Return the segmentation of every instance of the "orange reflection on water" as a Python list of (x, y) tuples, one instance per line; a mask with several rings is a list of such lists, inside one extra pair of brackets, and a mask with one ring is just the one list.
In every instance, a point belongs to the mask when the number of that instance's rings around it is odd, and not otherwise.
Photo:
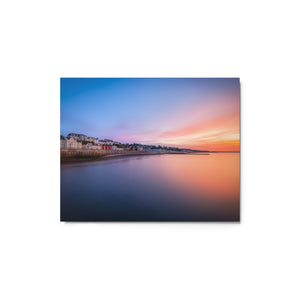
[(160, 170), (166, 173), (163, 175), (168, 176), (174, 188), (183, 189), (190, 194), (206, 196), (202, 198), (213, 200), (215, 204), (226, 201), (227, 202), (235, 202), (239, 201), (240, 191), (240, 170), (239, 153), (213, 153), (208, 155), (204, 155), (194, 154), (195, 155), (170, 156), (166, 159), (162, 160)]

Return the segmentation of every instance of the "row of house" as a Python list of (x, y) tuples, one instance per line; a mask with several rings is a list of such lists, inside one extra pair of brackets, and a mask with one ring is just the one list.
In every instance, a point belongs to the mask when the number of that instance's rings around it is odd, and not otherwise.
[[(106, 150), (131, 151), (158, 152), (177, 151), (181, 151), (178, 148), (155, 146), (136, 144), (121, 144), (108, 139), (100, 140), (98, 138), (88, 137), (82, 134), (70, 133), (67, 138), (61, 135), (60, 142), (60, 149), (76, 149), (99, 150)], [(180, 149), (186, 151), (190, 149), (188, 149)]]
[(112, 145), (115, 143), (111, 140), (106, 139), (102, 140), (97, 139), (99, 138), (89, 137), (83, 134), (73, 133), (71, 133), (67, 135), (67, 138), (70, 139), (72, 138), (77, 141), (82, 142), (90, 142), (96, 144)]
[(143, 151), (143, 149), (144, 151), (143, 146), (127, 146), (126, 149), (127, 150), (139, 151)]
[(69, 134), (68, 134), (67, 138), (70, 139), (72, 138), (73, 139), (77, 141), (92, 141), (91, 139), (93, 138), (90, 138), (83, 134), (71, 133)]
[(93, 150), (120, 150), (120, 149), (116, 147), (118, 146), (111, 145), (101, 144), (97, 145), (89, 143), (90, 144), (82, 145), (83, 150), (84, 149)]
[(61, 135), (60, 142), (60, 148), (63, 149), (78, 149), (99, 150), (123, 150), (119, 148), (116, 147), (118, 146), (113, 145), (113, 141), (108, 140), (107, 142), (105, 141), (99, 141), (98, 138), (92, 138), (85, 136), (87, 135), (72, 133), (67, 136), (67, 138)]

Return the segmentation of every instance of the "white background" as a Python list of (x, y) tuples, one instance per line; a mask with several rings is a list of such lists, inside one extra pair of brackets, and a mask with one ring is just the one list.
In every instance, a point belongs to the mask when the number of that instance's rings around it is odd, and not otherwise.
[[(299, 55), (299, 9), (296, 1), (153, 1), (1, 1), (0, 11), (1, 51), (1, 204), (1, 278), (0, 299), (131, 299), (299, 299), (299, 227), (299, 166)], [(191, 77), (241, 77), (242, 101), (242, 207), (240, 224), (155, 224), (59, 223), (59, 141), (60, 77), (152, 76)]]

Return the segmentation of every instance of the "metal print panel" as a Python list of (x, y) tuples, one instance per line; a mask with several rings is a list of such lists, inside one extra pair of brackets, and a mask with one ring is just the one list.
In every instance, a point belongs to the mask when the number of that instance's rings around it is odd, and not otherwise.
[(225, 221), (236, 222), (240, 221), (240, 82), (238, 78), (61, 78), (61, 129), (60, 144), (61, 166), (61, 221)]

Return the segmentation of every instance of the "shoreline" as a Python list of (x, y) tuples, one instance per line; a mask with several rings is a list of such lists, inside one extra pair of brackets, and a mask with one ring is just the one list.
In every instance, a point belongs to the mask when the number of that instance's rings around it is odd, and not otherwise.
[(128, 157), (136, 157), (141, 156), (156, 155), (177, 154), (182, 155), (187, 154), (208, 155), (211, 153), (207, 152), (200, 153), (182, 152), (168, 152), (154, 153), (150, 152), (138, 153), (130, 153), (126, 152), (128, 153), (108, 154), (102, 154), (98, 156), (85, 157), (79, 158), (81, 157), (73, 157), (63, 158), (61, 157), (60, 161), (61, 165), (66, 164), (76, 163), (83, 162), (89, 162), (98, 161), (111, 160), (119, 158)]
[(84, 155), (74, 154), (67, 156), (62, 156), (62, 152), (61, 151), (60, 160), (60, 164), (63, 165), (75, 163), (100, 161), (118, 159), (118, 158), (133, 157), (153, 155), (164, 155), (168, 154), (175, 155), (208, 155), (218, 153), (239, 153), (241, 152), (231, 151), (225, 151), (227, 152), (219, 151), (214, 151), (192, 152), (175, 152), (177, 151), (171, 152), (137, 152), (139, 151), (133, 152), (128, 152), (128, 151), (124, 153), (117, 152), (119, 153), (100, 153), (98, 152), (83, 154)]

